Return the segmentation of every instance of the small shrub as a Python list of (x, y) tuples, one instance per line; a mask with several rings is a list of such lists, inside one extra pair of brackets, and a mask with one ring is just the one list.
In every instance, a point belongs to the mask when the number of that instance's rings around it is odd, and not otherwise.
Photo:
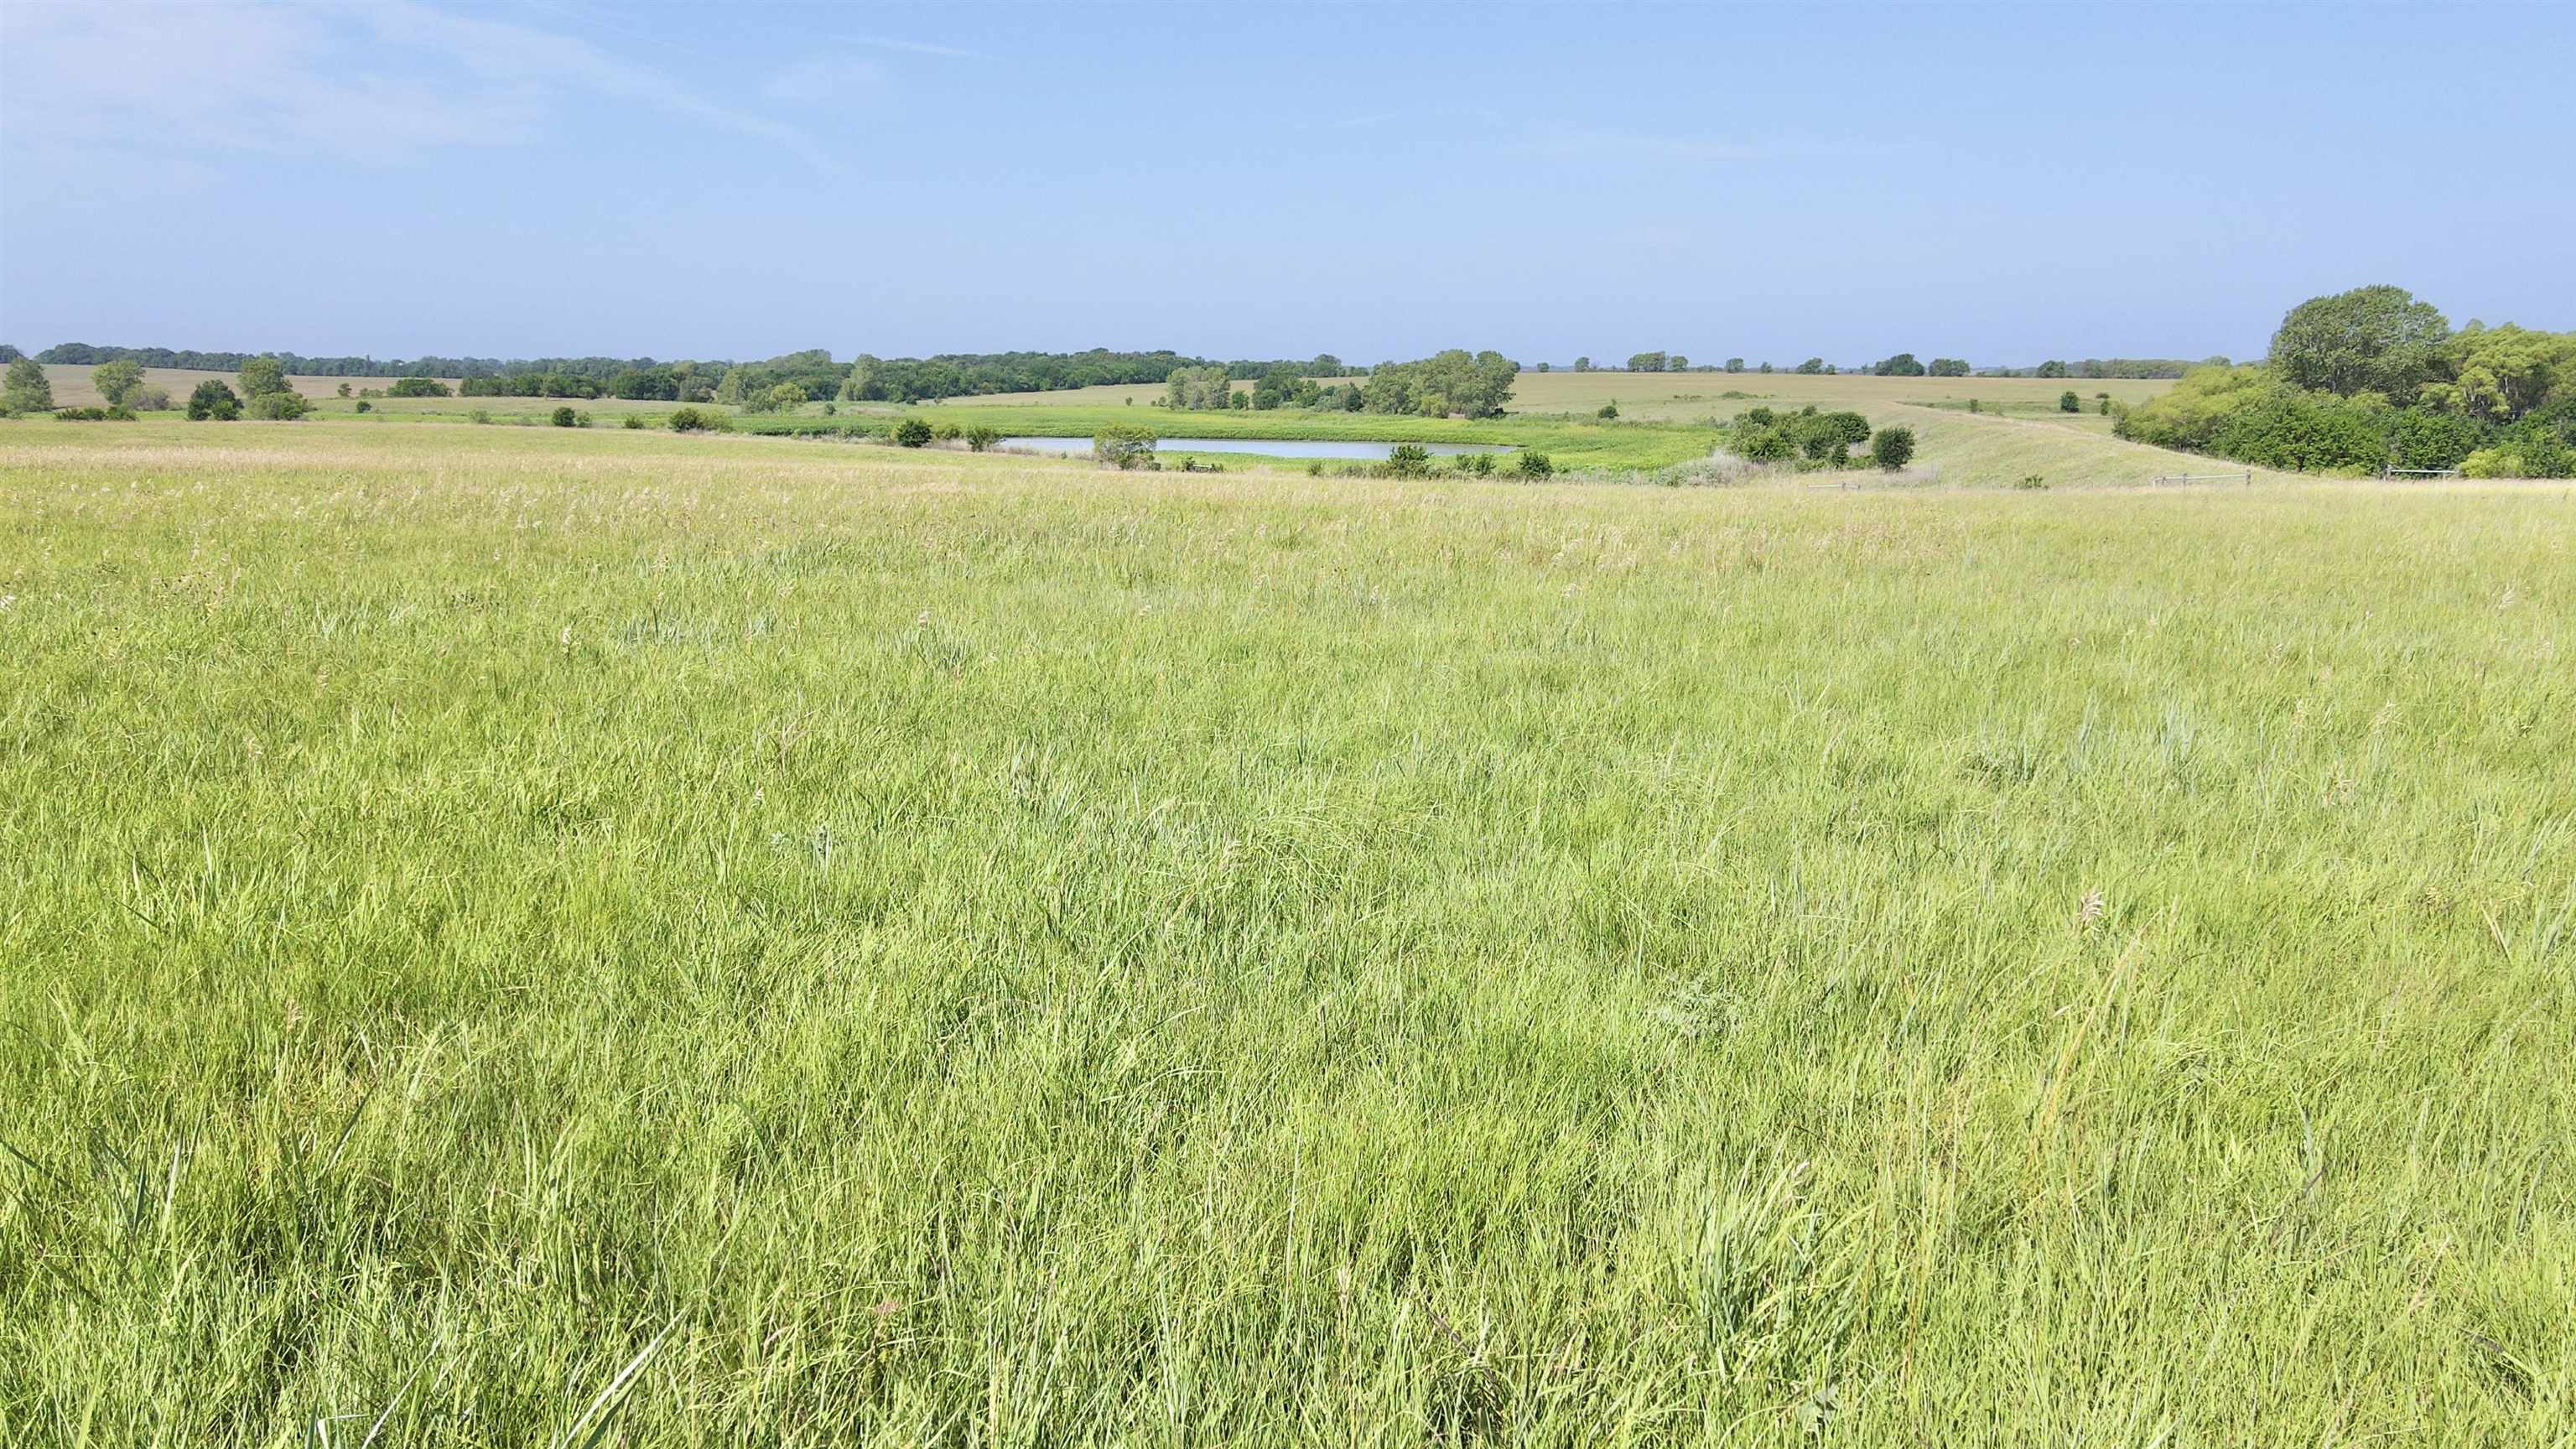
[(490, 412), (485, 409), (478, 408), (471, 411), (468, 418), (472, 423), (484, 425), (490, 424), (492, 420)]
[(1093, 437), (1093, 454), (1095, 461), (1125, 470), (1154, 466), (1157, 439), (1153, 429), (1135, 424), (1108, 424), (1099, 429)]
[(932, 426), (918, 417), (907, 417), (893, 430), (892, 437), (897, 445), (907, 448), (922, 448), (932, 441), (934, 434)]
[(2071, 389), (2062, 393), (2058, 405), (2061, 412), (2073, 414), (2081, 411), (2081, 402), (2076, 392)]
[(551, 425), (562, 428), (571, 428), (577, 425), (575, 410), (568, 406), (558, 406), (551, 415)]
[(666, 426), (672, 431), (680, 433), (719, 430), (722, 422), (721, 415), (697, 408), (684, 406), (671, 413), (666, 420)]
[(352, 385), (345, 381), (337, 385), (337, 395), (342, 398), (348, 398), (352, 396)]
[(1915, 439), (1910, 429), (1902, 427), (1889, 427), (1878, 430), (1871, 442), (1871, 456), (1877, 467), (1886, 471), (1893, 471), (1903, 468), (1915, 452)]
[(1454, 464), (1458, 472), (1463, 475), (1482, 477), (1490, 476), (1494, 469), (1494, 460), (1492, 455), (1484, 453), (1464, 453), (1455, 456)]
[(1315, 459), (1309, 461), (1305, 471), (1309, 477), (1321, 477), (1324, 473), (1324, 465), (1322, 459)]
[(2045, 489), (2049, 486), (2042, 474), (2026, 475), (2015, 483), (2015, 488), (2030, 490)]
[(988, 425), (979, 424), (967, 430), (964, 436), (970, 450), (979, 453), (985, 452), (997, 444), (1002, 436), (998, 430)]
[(629, 413), (622, 420), (621, 426), (628, 430), (644, 430), (647, 425), (643, 417), (639, 414)]
[(174, 405), (169, 389), (155, 386), (147, 386), (137, 390), (132, 397), (129, 405), (137, 411), (170, 411)]
[(1981, 402), (1975, 398), (1971, 398), (1967, 401), (1966, 410), (1973, 415), (1981, 412)]
[(943, 442), (957, 441), (963, 437), (963, 430), (958, 424), (951, 422), (943, 422), (934, 428), (934, 439)]
[(1426, 476), (1429, 472), (1431, 465), (1429, 452), (1418, 444), (1404, 443), (1393, 447), (1386, 461), (1391, 476), (1409, 478)]
[(1516, 469), (1523, 478), (1548, 478), (1555, 472), (1551, 459), (1544, 453), (1524, 450), (1516, 459)]
[(2099, 415), (2107, 417), (2112, 413), (2112, 401), (2107, 394), (2097, 396), (2097, 411)]
[(96, 407), (69, 407), (57, 411), (52, 415), (59, 421), (72, 422), (105, 421), (110, 415), (107, 409)]
[(1597, 418), (1605, 421), (1618, 419), (1619, 413), (1618, 408), (1614, 400), (1604, 404), (1596, 413)]
[(290, 389), (261, 392), (250, 398), (245, 407), (246, 415), (255, 419), (273, 421), (298, 421), (313, 409), (311, 403), (300, 394)]
[(199, 383), (191, 394), (186, 410), (186, 417), (192, 421), (231, 421), (239, 418), (241, 411), (240, 399), (230, 386), (219, 379), (208, 379)]
[(445, 397), (450, 395), (450, 389), (444, 383), (432, 378), (416, 377), (407, 377), (396, 380), (386, 391), (386, 395), (395, 398)]
[(362, 415), (369, 413), (374, 409), (371, 401), (360, 399), (355, 406), (355, 412)]

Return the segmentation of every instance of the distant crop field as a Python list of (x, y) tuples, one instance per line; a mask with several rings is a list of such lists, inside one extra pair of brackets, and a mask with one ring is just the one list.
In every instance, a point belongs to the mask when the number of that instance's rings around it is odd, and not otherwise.
[(2088, 410), (2100, 392), (2121, 403), (2138, 404), (2171, 388), (2170, 380), (1884, 377), (1856, 375), (1576, 372), (1523, 370), (1510, 407), (1513, 412), (1588, 414), (1615, 401), (1623, 418), (1693, 420), (1714, 414), (1723, 417), (1753, 406), (1858, 410), (1868, 414), (1902, 403), (1963, 403), (1970, 398), (2019, 414), (2053, 413), (2063, 391), (2075, 390)]
[[(523, 1444), (2564, 1444), (2576, 1435), (2576, 708), (2576, 505), (2567, 488), (2294, 483), (2157, 492), (1682, 488), (1123, 473), (1063, 462), (750, 437), (445, 424), (0, 424), (0, 1434), (38, 1445)], [(1913, 409), (1989, 448), (2110, 445), (2074, 428)]]
[[(91, 381), (91, 365), (45, 364), (45, 370), (58, 407), (95, 406), (103, 402)], [(190, 392), (203, 380), (218, 379), (239, 390), (237, 373), (173, 368), (146, 368), (145, 385), (168, 390), (175, 406), (183, 407)], [(388, 388), (396, 379), (390, 378), (327, 377), (300, 375), (289, 377), (290, 385), (314, 401), (336, 400), (336, 389), (345, 382), (354, 390), (363, 387)], [(447, 379), (452, 388), (456, 380)]]

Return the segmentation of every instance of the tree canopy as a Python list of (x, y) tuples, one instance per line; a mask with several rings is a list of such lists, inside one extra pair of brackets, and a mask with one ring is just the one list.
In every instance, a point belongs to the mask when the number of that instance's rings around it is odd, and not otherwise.
[(2269, 363), (2290, 386), (2347, 396), (2369, 391), (2394, 400), (2411, 400), (2424, 383), (2435, 379), (2451, 329), (2440, 311), (2401, 288), (2378, 284), (2309, 300), (2290, 310), (2272, 341)]

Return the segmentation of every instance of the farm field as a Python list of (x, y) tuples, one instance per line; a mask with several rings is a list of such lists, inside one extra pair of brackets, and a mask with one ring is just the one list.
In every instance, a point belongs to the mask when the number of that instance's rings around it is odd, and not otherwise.
[[(54, 363), (42, 365), (58, 407), (95, 407), (105, 402), (90, 379), (94, 369), (91, 365)], [(184, 407), (191, 391), (204, 380), (220, 380), (238, 391), (241, 383), (237, 372), (171, 368), (145, 368), (144, 386), (166, 389), (177, 407)], [(397, 379), (385, 377), (290, 375), (288, 384), (318, 404), (335, 403), (345, 411), (353, 402), (335, 397), (338, 386), (346, 382), (355, 390), (362, 387), (387, 388)], [(405, 400), (376, 400), (378, 408)], [(452, 388), (456, 380), (446, 379)]]
[[(685, 1443), (2564, 1444), (2576, 1439), (2576, 672), (2576, 498), (2568, 487), (2284, 482), (2213, 489), (1691, 488), (1119, 473), (1070, 462), (771, 439), (328, 418), (297, 424), (0, 424), (0, 1288), (0, 1441), (56, 1445)], [(2159, 453), (2069, 426), (1909, 405), (1958, 380), (1828, 378), (1837, 405), (1914, 425), (1943, 473), (2120, 485)], [(1524, 406), (1578, 408), (1547, 376), (1524, 376)]]

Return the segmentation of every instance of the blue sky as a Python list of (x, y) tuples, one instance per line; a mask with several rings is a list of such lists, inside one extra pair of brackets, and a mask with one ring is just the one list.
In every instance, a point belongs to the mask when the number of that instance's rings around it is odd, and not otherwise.
[(759, 356), (820, 345), (836, 354), (1167, 346), (1203, 355), (1399, 357), (1457, 344), (1558, 362), (1662, 347), (1703, 359), (1862, 361), (1900, 350), (2021, 364), (2053, 356), (2258, 354), (2283, 310), (2310, 294), (2387, 280), (2468, 318), (2576, 329), (2575, 4), (2508, 6), (1024, 6), (529, 4), (76, 5), (0, 4), (0, 338), (32, 349), (63, 340), (332, 354)]

